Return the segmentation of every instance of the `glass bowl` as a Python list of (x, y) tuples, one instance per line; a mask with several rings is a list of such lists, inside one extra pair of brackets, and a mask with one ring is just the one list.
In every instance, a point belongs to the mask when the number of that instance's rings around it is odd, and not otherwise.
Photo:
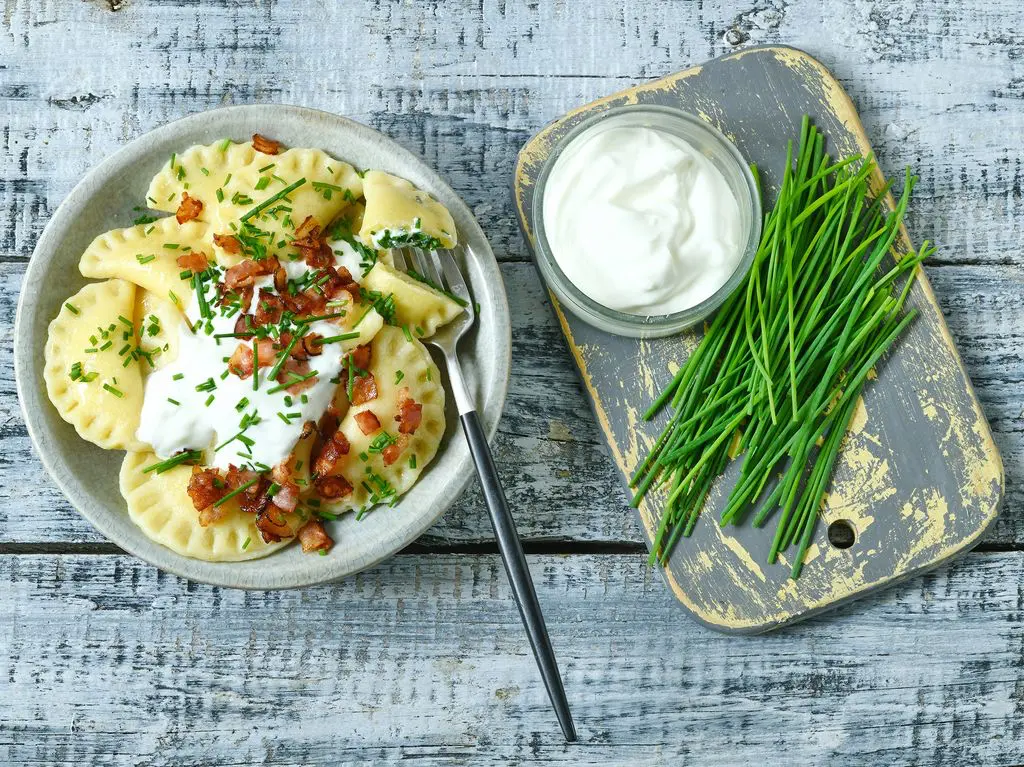
[[(613, 334), (645, 338), (671, 335), (702, 321), (717, 309), (744, 279), (753, 261), (760, 240), (762, 217), (758, 187), (749, 165), (736, 147), (719, 131), (701, 119), (681, 110), (665, 106), (636, 104), (611, 108), (585, 119), (556, 143), (541, 169), (532, 203), (536, 257), (543, 278), (564, 307), (588, 324)], [(742, 230), (739, 239), (743, 246), (743, 252), (732, 275), (715, 293), (693, 307), (670, 314), (645, 316), (613, 310), (593, 300), (573, 284), (559, 266), (552, 253), (546, 234), (543, 211), (546, 186), (552, 170), (565, 151), (576, 141), (609, 129), (622, 127), (646, 127), (682, 138), (708, 159), (723, 175), (739, 206)]]

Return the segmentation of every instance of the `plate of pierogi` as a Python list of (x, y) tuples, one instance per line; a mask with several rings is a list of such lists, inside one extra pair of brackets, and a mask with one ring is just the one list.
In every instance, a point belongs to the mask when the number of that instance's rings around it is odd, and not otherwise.
[(429, 348), (430, 336), (466, 311), (465, 301), (394, 258), (394, 253), (451, 251), (467, 279), (478, 320), (459, 352), (489, 438), (494, 436), (507, 389), (510, 363), (510, 318), (502, 277), (486, 237), (467, 206), (436, 172), (397, 142), (357, 122), (325, 112), (279, 104), (223, 108), (182, 118), (132, 141), (89, 172), (58, 208), (40, 238), (24, 279), (15, 329), (15, 375), (28, 430), (42, 463), (73, 506), (114, 544), (162, 569), (201, 582), (250, 589), (294, 588), (334, 580), (365, 569), (412, 543), (450, 507), (475, 474), (448, 392), (446, 375)]

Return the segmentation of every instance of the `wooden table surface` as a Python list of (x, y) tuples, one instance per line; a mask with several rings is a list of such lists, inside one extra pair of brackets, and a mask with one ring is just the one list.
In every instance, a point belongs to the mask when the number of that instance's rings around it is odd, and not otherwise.
[[(0, 471), (0, 758), (3, 764), (362, 764), (414, 759), (420, 764), (755, 764), (956, 765), (1024, 763), (1024, 434), (1021, 386), (1024, 375), (1024, 8), (1019, 0), (719, 2), (335, 2), (317, 0), (3, 0), (0, 9)], [(513, 375), (496, 450), (572, 700), (582, 742), (563, 744), (516, 614), (477, 491), (471, 489), (419, 543), (389, 562), (337, 585), (285, 593), (245, 593), (188, 583), (126, 556), (91, 529), (54, 487), (32, 452), (16, 400), (11, 359), (14, 310), (25, 265), (49, 216), (83, 174), (125, 142), (171, 119), (220, 105), (263, 101), (302, 104), (345, 114), (379, 129), (425, 157), (472, 206), (500, 258), (513, 313)], [(646, 566), (637, 526), (603, 448), (514, 219), (510, 186), (515, 152), (531, 133), (572, 106), (746, 45), (781, 42), (806, 49), (828, 65), (852, 94), (884, 168), (895, 175), (908, 163), (922, 176), (909, 220), (912, 239), (934, 238), (942, 248), (927, 268), (1002, 450), (1008, 483), (1001, 521), (977, 550), (950, 566), (789, 629), (761, 637), (725, 638), (692, 622)]]

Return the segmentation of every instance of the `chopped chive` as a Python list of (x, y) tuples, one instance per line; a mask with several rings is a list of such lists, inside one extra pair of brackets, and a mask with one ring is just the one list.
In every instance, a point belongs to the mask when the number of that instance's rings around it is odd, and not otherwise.
[(182, 373), (177, 373), (172, 376), (173, 380), (180, 380), (184, 378), (184, 374)]
[(409, 466), (411, 469), (415, 469), (417, 464), (416, 458), (416, 454), (411, 454), (410, 457), (409, 462)]
[(146, 264), (156, 259), (156, 256), (151, 254), (150, 255), (136, 254), (136, 258), (139, 264), (142, 265)]
[(302, 178), (280, 191), (276, 193), (240, 217), (240, 221), (244, 223), (254, 216), (258, 214), (275, 202), (285, 197), (290, 193), (301, 186), (306, 183), (306, 179)]
[(229, 493), (213, 504), (213, 506), (220, 506), (228, 500), (236, 496), (258, 482), (260, 478), (258, 477), (242, 485)]
[(244, 551), (248, 547), (251, 541), (251, 537), (247, 537), (243, 543), (241, 547)]
[(124, 393), (110, 384), (104, 383), (103, 388), (115, 396), (119, 398), (124, 398)]
[(176, 406), (180, 406), (181, 403), (177, 400), (169, 397), (168, 396), (167, 401)]
[(77, 307), (70, 302), (66, 302), (65, 307), (75, 315), (79, 315), (80, 311)]
[(166, 471), (190, 460), (199, 460), (202, 456), (202, 452), (197, 450), (187, 450), (170, 458), (143, 468), (143, 473), (148, 473), (155, 470), (158, 475)]

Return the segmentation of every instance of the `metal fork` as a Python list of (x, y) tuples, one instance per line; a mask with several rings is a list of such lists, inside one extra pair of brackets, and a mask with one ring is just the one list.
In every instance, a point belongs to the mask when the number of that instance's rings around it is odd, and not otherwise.
[(473, 400), (468, 392), (457, 355), (457, 343), (475, 321), (476, 311), (465, 280), (451, 251), (442, 250), (431, 253), (412, 248), (392, 251), (395, 267), (406, 273), (412, 268), (422, 277), (456, 297), (464, 306), (464, 312), (425, 340), (444, 353), (452, 391), (469, 447), (476, 467), (498, 545), (519, 611), (524, 624), (547, 691), (566, 740), (570, 742), (576, 741), (577, 736), (555, 657), (521, 543)]

